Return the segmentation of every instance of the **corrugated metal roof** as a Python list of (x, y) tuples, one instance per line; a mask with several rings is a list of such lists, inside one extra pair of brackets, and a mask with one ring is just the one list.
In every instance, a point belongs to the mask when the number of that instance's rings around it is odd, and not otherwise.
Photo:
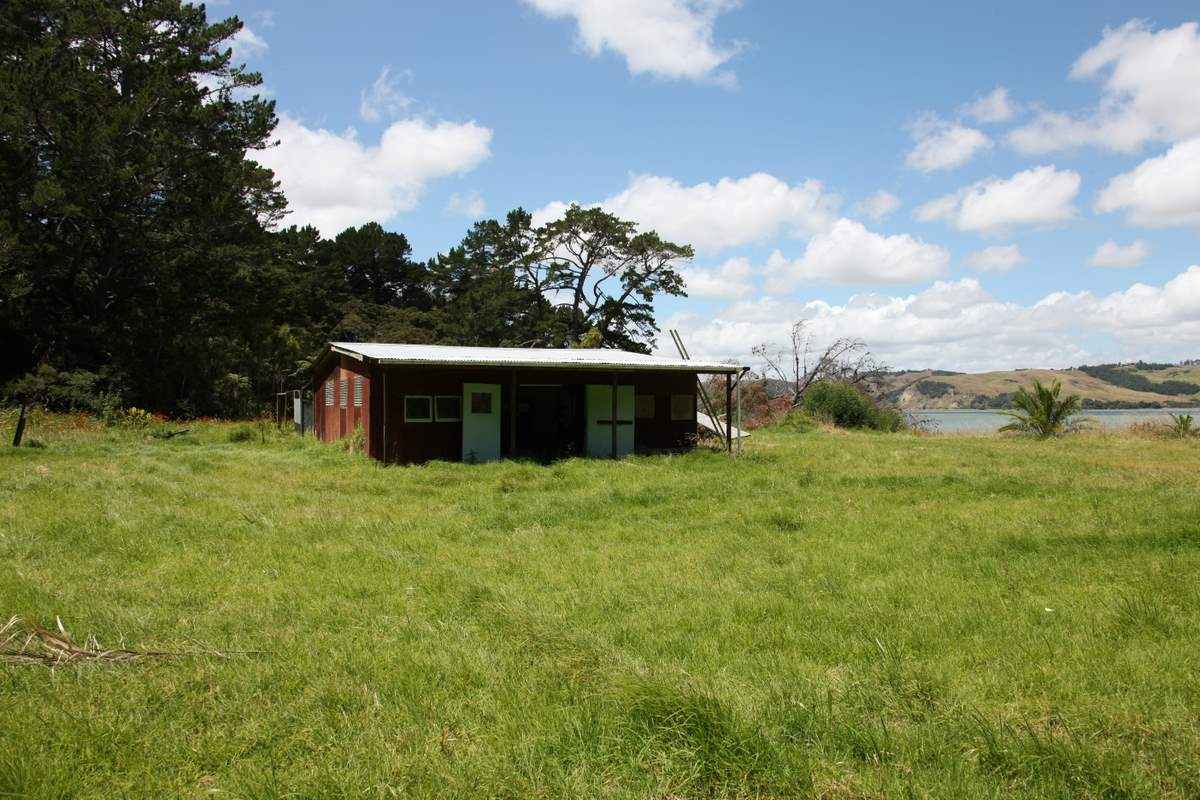
[(556, 349), (452, 346), (415, 344), (331, 342), (330, 346), (334, 351), (359, 358), (366, 358), (385, 364), (461, 366), (490, 366), (548, 368), (644, 370), (662, 370), (707, 373), (737, 373), (743, 370), (741, 365), (717, 362), (655, 356), (610, 349)]

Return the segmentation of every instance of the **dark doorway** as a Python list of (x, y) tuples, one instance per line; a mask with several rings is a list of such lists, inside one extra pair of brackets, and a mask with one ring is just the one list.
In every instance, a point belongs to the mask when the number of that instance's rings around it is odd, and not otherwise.
[(539, 385), (519, 385), (517, 395), (517, 457), (532, 458), (543, 462), (581, 454), (583, 450), (584, 431), (583, 386)]

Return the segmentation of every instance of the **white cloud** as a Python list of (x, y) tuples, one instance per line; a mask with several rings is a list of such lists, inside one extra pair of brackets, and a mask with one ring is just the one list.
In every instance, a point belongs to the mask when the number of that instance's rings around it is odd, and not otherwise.
[(229, 40), (229, 46), (232, 51), (232, 63), (239, 64), (254, 59), (264, 54), (269, 48), (267, 41), (247, 25), (243, 24), (242, 28)]
[(1019, 110), (1018, 106), (1010, 99), (1008, 89), (999, 86), (989, 94), (978, 98), (972, 102), (963, 106), (959, 113), (974, 120), (978, 123), (983, 124), (1002, 122), (1010, 120)]
[[(691, 245), (700, 253), (712, 254), (727, 248), (765, 241), (782, 233), (798, 237), (806, 237), (829, 228), (836, 218), (833, 210), (838, 204), (838, 197), (825, 194), (820, 181), (810, 180), (792, 185), (764, 172), (741, 178), (723, 178), (715, 183), (704, 182), (688, 186), (672, 178), (650, 175), (634, 176), (625, 190), (596, 204), (621, 218), (636, 221), (645, 230), (653, 229), (670, 241)], [(560, 216), (568, 204), (555, 201), (534, 212), (534, 220), (537, 225)]]
[(396, 121), (384, 131), (378, 144), (362, 144), (353, 128), (341, 133), (305, 126), (301, 120), (284, 113), (275, 132), (280, 145), (257, 153), (255, 159), (275, 171), (292, 211), (286, 221), (291, 224), (316, 226), (325, 236), (334, 235), (347, 227), (371, 221), (383, 222), (416, 206), (428, 180), (469, 172), (489, 156), (492, 131), (475, 123), (429, 122), (419, 118)]
[(935, 114), (925, 114), (912, 125), (911, 130), (915, 145), (906, 158), (907, 167), (924, 172), (954, 168), (967, 163), (979, 152), (992, 146), (991, 140), (979, 130), (967, 127), (959, 123), (942, 119)]
[(448, 199), (446, 209), (449, 212), (477, 220), (482, 218), (486, 213), (486, 204), (483, 197), (477, 192), (472, 191), (467, 193), (452, 193)]
[(753, 288), (751, 282), (755, 272), (748, 259), (741, 257), (729, 259), (716, 268), (699, 268), (691, 266), (684, 267), (681, 271), (689, 296), (723, 299), (736, 299), (748, 296)]
[(797, 259), (789, 260), (778, 251), (773, 252), (767, 263), (768, 285), (772, 291), (782, 291), (804, 281), (817, 280), (848, 284), (899, 284), (923, 281), (942, 273), (951, 259), (949, 252), (944, 248), (926, 243), (907, 234), (886, 236), (870, 231), (857, 221), (842, 218), (826, 233), (817, 234), (808, 242), (804, 254)]
[(1005, 273), (1011, 271), (1027, 260), (1020, 251), (1018, 245), (1013, 244), (987, 247), (966, 257), (965, 264), (978, 272), (999, 273)]
[(1018, 225), (1053, 225), (1067, 222), (1075, 218), (1077, 210), (1074, 204), (1082, 178), (1074, 171), (1057, 169), (1051, 164), (1019, 172), (1008, 179), (990, 179), (978, 182), (955, 193), (935, 199), (917, 209), (916, 216), (921, 221), (943, 221), (961, 230), (977, 232), (985, 236), (1003, 235), (1010, 227)]
[(1149, 227), (1200, 226), (1200, 136), (1174, 146), (1163, 155), (1145, 160), (1130, 172), (1115, 176), (1098, 195), (1096, 206), (1098, 213), (1125, 210), (1130, 222)]
[(397, 75), (392, 75), (390, 66), (384, 66), (370, 88), (361, 90), (360, 95), (360, 116), (365, 120), (374, 122), (385, 118), (393, 119), (402, 115), (413, 102), (412, 98), (405, 95), (399, 89), (399, 77), (411, 78), (411, 71), (405, 70)]
[(666, 79), (686, 79), (732, 85), (735, 81), (734, 73), (721, 68), (741, 50), (741, 43), (719, 45), (715, 42), (714, 29), (717, 16), (740, 5), (737, 0), (524, 0), (543, 15), (557, 18), (570, 17), (576, 21), (578, 42), (589, 55), (596, 56), (607, 50), (620, 54), (632, 75), (647, 74)]
[(1036, 154), (1091, 145), (1122, 152), (1132, 152), (1149, 142), (1175, 142), (1200, 134), (1200, 26), (1190, 21), (1172, 29), (1152, 30), (1146, 21), (1134, 20), (1117, 29), (1105, 29), (1100, 42), (1082, 54), (1072, 66), (1070, 76), (1075, 79), (1092, 79), (1105, 75), (1099, 106), (1081, 117), (1055, 111), (1043, 111), (1032, 122), (1009, 133), (1009, 142), (1021, 153)]
[(919, 318), (930, 319), (942, 319), (958, 317), (964, 308), (984, 304), (992, 301), (992, 297), (975, 278), (963, 278), (958, 281), (951, 282), (937, 281), (930, 287), (914, 296), (906, 309)]
[(1099, 267), (1114, 267), (1119, 268), (1137, 266), (1144, 262), (1150, 255), (1150, 246), (1144, 239), (1138, 239), (1129, 245), (1123, 247), (1113, 240), (1109, 240), (1100, 245), (1089, 259), (1088, 264)]
[(761, 342), (783, 342), (792, 321), (803, 318), (820, 342), (843, 336), (864, 338), (874, 353), (895, 367), (935, 367), (973, 371), (1027, 367), (1065, 367), (1077, 364), (1143, 358), (1168, 361), (1194, 356), (1200, 347), (1200, 266), (1193, 266), (1161, 286), (1139, 284), (1101, 298), (1089, 292), (1054, 292), (1031, 304), (1003, 302), (991, 297), (975, 279), (936, 283), (922, 292), (906, 296), (860, 295), (841, 305), (818, 300), (802, 303), (769, 296), (734, 303), (714, 315), (682, 312), (663, 322), (663, 328), (679, 328), (695, 357), (751, 359), (750, 349)]
[(896, 195), (884, 190), (880, 190), (870, 197), (859, 202), (855, 207), (857, 212), (867, 216), (876, 221), (882, 220), (898, 209), (901, 205), (901, 201)]

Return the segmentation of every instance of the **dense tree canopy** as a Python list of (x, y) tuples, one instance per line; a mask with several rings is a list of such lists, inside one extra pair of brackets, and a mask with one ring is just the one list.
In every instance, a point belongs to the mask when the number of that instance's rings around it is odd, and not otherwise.
[(473, 225), (460, 244), (424, 264), (414, 260), (407, 238), (372, 222), (324, 240), (314, 228), (278, 228), (287, 206), (272, 173), (255, 162), (256, 151), (269, 146), (276, 121), (273, 103), (253, 93), (262, 79), (233, 62), (229, 42), (242, 26), (236, 17), (210, 24), (202, 7), (164, 0), (8, 0), (0, 5), (0, 336), (5, 344), (0, 383), (33, 373), (52, 403), (91, 405), (100, 397), (176, 414), (244, 414), (256, 410), (275, 391), (303, 384), (311, 361), (327, 339), (457, 343), (471, 345), (570, 346), (590, 332), (589, 344), (646, 350), (657, 332), (652, 305), (655, 296), (684, 294), (676, 266), (693, 252), (596, 208), (571, 207), (562, 218), (537, 228), (522, 209)]

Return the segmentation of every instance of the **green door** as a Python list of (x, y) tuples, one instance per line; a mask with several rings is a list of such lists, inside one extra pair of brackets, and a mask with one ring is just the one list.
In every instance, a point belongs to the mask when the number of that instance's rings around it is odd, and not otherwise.
[[(587, 385), (586, 390), (586, 410), (587, 422), (586, 445), (588, 457), (612, 457), (612, 385)], [(617, 388), (617, 457), (634, 452), (634, 439), (635, 396), (633, 386), (624, 385)]]
[(462, 415), (462, 458), (464, 462), (473, 463), (499, 460), (501, 453), (501, 388), (499, 384), (463, 383)]

